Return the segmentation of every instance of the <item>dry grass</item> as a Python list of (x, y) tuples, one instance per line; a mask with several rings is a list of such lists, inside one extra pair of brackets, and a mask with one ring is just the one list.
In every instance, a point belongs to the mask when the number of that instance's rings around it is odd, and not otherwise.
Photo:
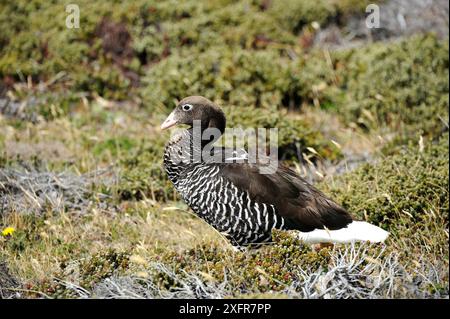
[[(90, 187), (93, 180), (98, 178), (101, 172), (94, 172), (91, 174), (83, 176), (79, 176), (65, 172), (57, 173), (46, 171), (40, 171), (34, 168), (25, 168), (19, 169), (5, 168), (0, 173), (0, 193), (2, 197), (1, 214), (11, 213), (41, 215), (46, 212), (55, 212), (59, 213), (68, 210), (72, 211), (85, 212), (86, 208), (90, 206), (89, 201), (92, 195)], [(98, 194), (101, 198), (102, 194)]]
[[(0, 255), (6, 256), (9, 265), (23, 282), (38, 282), (49, 278), (59, 270), (61, 262), (95, 254), (108, 249), (126, 250), (132, 253), (143, 254), (149, 258), (155, 257), (160, 249), (168, 249), (176, 251), (191, 248), (205, 241), (218, 242), (223, 241), (220, 236), (200, 219), (170, 204), (163, 205), (146, 201), (138, 203), (122, 203), (120, 207), (101, 208), (97, 206), (86, 207), (82, 216), (75, 211), (66, 213), (62, 212), (56, 215), (47, 214), (41, 217), (37, 226), (35, 220), (16, 213), (2, 218), (2, 224), (15, 228), (17, 237), (28, 232), (33, 237), (31, 240), (23, 238), (23, 247), (13, 249), (7, 246), (0, 247)], [(21, 244), (18, 238), (17, 246)]]

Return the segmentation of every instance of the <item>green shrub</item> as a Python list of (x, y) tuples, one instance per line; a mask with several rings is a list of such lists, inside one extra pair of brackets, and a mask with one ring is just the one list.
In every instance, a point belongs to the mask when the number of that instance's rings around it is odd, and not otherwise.
[[(65, 72), (66, 76), (59, 89), (65, 90), (67, 86), (76, 91), (96, 92), (103, 97), (120, 100), (128, 98), (132, 87), (138, 85), (140, 76), (146, 73), (146, 68), (173, 54), (198, 58), (206, 57), (196, 55), (215, 47), (219, 52), (226, 51), (274, 48), (281, 49), (296, 45), (296, 33), (305, 25), (313, 21), (326, 22), (344, 14), (358, 11), (363, 7), (353, 0), (336, 1), (331, 4), (324, 1), (312, 5), (307, 1), (275, 2), (268, 6), (260, 1), (241, 0), (237, 2), (228, 0), (204, 1), (186, 1), (181, 4), (173, 1), (146, 1), (94, 3), (84, 0), (78, 2), (81, 12), (79, 29), (68, 29), (65, 24), (68, 13), (64, 10), (68, 1), (45, 2), (41, 0), (8, 2), (4, 5), (0, 18), (0, 28), (4, 31), (0, 37), (0, 77), (23, 81), (30, 75), (34, 81), (47, 81), (60, 72)], [(255, 62), (268, 69), (277, 67), (277, 63), (267, 63), (269, 59), (280, 60), (270, 53), (266, 56), (240, 52), (237, 58), (246, 60), (256, 58)], [(251, 102), (252, 90), (244, 88), (246, 100)], [(247, 61), (230, 61), (245, 69)], [(241, 83), (238, 79), (226, 79), (228, 83), (237, 85)], [(262, 81), (272, 81), (271, 75), (263, 76)], [(277, 82), (284, 80), (285, 76), (277, 76)], [(277, 83), (270, 84), (278, 91)]]
[(68, 29), (65, 24), (67, 14), (65, 8), (67, 1), (59, 1), (55, 4), (47, 1), (33, 0), (35, 1), (20, 1), (3, 5), (4, 9), (0, 15), (0, 28), (5, 31), (0, 39), (0, 43), (6, 43), (0, 50), (0, 77), (10, 77), (16, 80), (24, 81), (30, 75), (34, 81), (50, 81), (58, 72), (65, 72), (67, 77), (63, 82), (69, 82), (72, 89), (77, 90), (94, 91), (109, 98), (122, 99), (126, 96), (130, 85), (122, 66), (111, 59), (102, 47), (102, 39), (94, 33), (102, 18), (110, 16), (117, 21), (128, 18), (126, 13), (132, 16), (135, 11), (134, 3), (122, 4), (93, 3), (88, 1), (77, 2), (80, 8), (80, 29)]
[(277, 51), (247, 51), (240, 49), (232, 51), (225, 48), (213, 48), (199, 55), (189, 54), (183, 56), (173, 55), (151, 68), (143, 80), (145, 84), (143, 95), (145, 105), (151, 108), (159, 106), (158, 110), (165, 110), (164, 105), (170, 109), (173, 107), (173, 101), (189, 95), (202, 95), (213, 100), (223, 100), (223, 103), (243, 106), (260, 105), (264, 106), (279, 105), (282, 97), (288, 86), (288, 61), (281, 59)]
[[(376, 44), (363, 48), (336, 54), (335, 58), (339, 77), (341, 81), (340, 87), (347, 92), (346, 98), (338, 111), (345, 117), (351, 120), (360, 122), (369, 127), (375, 124), (388, 125), (407, 137), (412, 133), (419, 131), (432, 136), (437, 136), (443, 131), (443, 122), (448, 116), (449, 100), (448, 96), (449, 86), (448, 78), (449, 74), (448, 41), (444, 42), (440, 41), (434, 36), (416, 36), (409, 39), (388, 45), (382, 44)], [(368, 112), (372, 115), (373, 119), (367, 116)]]
[(399, 154), (380, 159), (380, 162), (374, 165), (370, 164), (365, 164), (352, 172), (335, 179), (333, 183), (323, 182), (320, 185), (322, 189), (356, 216), (393, 231), (401, 224), (412, 225), (425, 225), (432, 216), (443, 219), (443, 228), (448, 228), (449, 200), (448, 184), (449, 180), (449, 173), (448, 169), (449, 161), (449, 149), (448, 134), (445, 134), (438, 142), (427, 145), (424, 150), (420, 151), (419, 146), (413, 142)]

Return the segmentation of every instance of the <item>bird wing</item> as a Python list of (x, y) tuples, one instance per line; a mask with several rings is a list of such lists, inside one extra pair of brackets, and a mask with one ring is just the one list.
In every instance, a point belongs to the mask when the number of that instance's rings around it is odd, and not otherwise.
[(260, 174), (260, 164), (237, 163), (220, 164), (220, 175), (235, 185), (238, 189), (248, 192), (251, 199), (258, 202), (275, 206), (279, 215), (283, 217), (286, 221), (286, 227), (303, 231), (311, 231), (315, 229), (328, 229), (333, 230), (345, 227), (352, 222), (352, 218), (347, 211), (327, 197), (320, 191), (299, 176), (293, 171), (285, 166), (279, 165), (275, 173), (271, 174)]

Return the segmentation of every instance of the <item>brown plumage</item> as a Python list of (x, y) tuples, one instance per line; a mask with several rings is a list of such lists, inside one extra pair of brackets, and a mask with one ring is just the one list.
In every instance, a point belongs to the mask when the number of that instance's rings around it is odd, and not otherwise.
[(257, 164), (224, 164), (220, 174), (225, 177), (241, 189), (249, 192), (250, 198), (258, 202), (269, 203), (274, 205), (279, 215), (286, 219), (286, 226), (290, 229), (297, 229), (304, 232), (308, 232), (313, 230), (326, 228), (332, 230), (340, 229), (353, 221), (348, 212), (311, 185), (289, 168), (279, 164), (277, 171), (273, 174), (261, 174)]

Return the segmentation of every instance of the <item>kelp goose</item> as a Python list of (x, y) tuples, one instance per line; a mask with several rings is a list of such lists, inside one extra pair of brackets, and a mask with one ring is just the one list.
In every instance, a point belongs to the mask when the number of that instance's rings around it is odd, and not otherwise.
[[(194, 156), (200, 154), (206, 145), (214, 143), (218, 136), (196, 144), (194, 137), (194, 124), (200, 124), (201, 132), (209, 128), (217, 129), (220, 135), (224, 133), (226, 122), (224, 112), (215, 104), (202, 96), (192, 96), (182, 99), (161, 126), (163, 130), (178, 124), (185, 124), (189, 128), (180, 131), (172, 137), (166, 146), (164, 154), (164, 166), (169, 178), (184, 200), (195, 213), (227, 237), (234, 246), (244, 246), (271, 242), (271, 229), (290, 230), (298, 230), (299, 238), (308, 243), (341, 243), (357, 241), (383, 242), (389, 233), (378, 227), (362, 221), (354, 221), (349, 213), (287, 167), (279, 165), (274, 174), (261, 174), (257, 163), (240, 162), (236, 163), (210, 161)], [(216, 154), (227, 153), (227, 149), (216, 147), (210, 151)]]

